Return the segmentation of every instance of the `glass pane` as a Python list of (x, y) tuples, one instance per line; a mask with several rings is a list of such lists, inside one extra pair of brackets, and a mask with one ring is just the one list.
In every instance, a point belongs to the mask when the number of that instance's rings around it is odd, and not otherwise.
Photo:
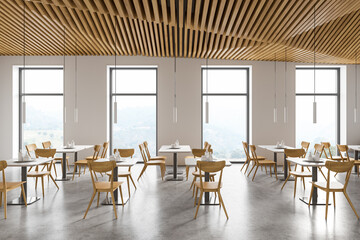
[[(316, 69), (316, 85), (315, 87), (316, 93), (337, 93), (337, 87), (338, 71), (334, 69)], [(296, 69), (296, 93), (314, 93), (314, 69)]]
[[(156, 69), (119, 69), (112, 71), (113, 77), (115, 80), (115, 74), (117, 79), (116, 84), (116, 93), (156, 93)], [(115, 91), (115, 84), (113, 81), (113, 88)]]
[(243, 150), (241, 142), (247, 139), (246, 127), (247, 125), (246, 121), (247, 117), (247, 103), (246, 96), (208, 96), (209, 108), (209, 124), (205, 123), (205, 106), (206, 96), (203, 96), (203, 141), (207, 141), (211, 144), (214, 151), (214, 156), (221, 158), (244, 158), (245, 154)]
[[(202, 69), (203, 87), (203, 93), (247, 93), (247, 71), (243, 69)], [(207, 71), (208, 73), (208, 80), (207, 78)], [(208, 81), (208, 86), (206, 83)]]
[(23, 90), (24, 93), (63, 93), (63, 70), (61, 69), (57, 70), (53, 69), (28, 69), (23, 72), (25, 78)]
[(313, 151), (313, 147), (315, 143), (330, 142), (332, 146), (334, 154), (336, 152), (337, 134), (337, 96), (316, 96), (317, 108), (317, 122), (315, 125), (313, 122), (313, 96), (296, 96), (296, 143), (299, 148), (301, 141), (306, 141), (311, 143), (309, 150)]
[(63, 145), (63, 96), (28, 96), (25, 98), (26, 102), (26, 123), (24, 124), (24, 128), (23, 139), (24, 145), (35, 143), (37, 147), (42, 148), (42, 142), (51, 140), (53, 147), (58, 147)]
[(138, 145), (144, 141), (148, 142), (151, 155), (156, 155), (156, 96), (117, 96), (117, 109), (118, 123), (112, 125), (113, 139), (113, 148), (135, 148), (135, 157), (142, 159), (140, 154)]

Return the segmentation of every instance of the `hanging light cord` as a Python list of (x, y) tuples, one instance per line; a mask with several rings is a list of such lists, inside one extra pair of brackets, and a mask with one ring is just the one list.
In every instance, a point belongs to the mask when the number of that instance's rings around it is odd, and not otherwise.
[(314, 52), (313, 56), (314, 72), (314, 103), (315, 101), (315, 92), (316, 84), (315, 82), (316, 78), (315, 74), (316, 76), (316, 45), (315, 41), (316, 37), (316, 27), (315, 23), (316, 19), (316, 3), (315, 1), (314, 10), (314, 26), (313, 43)]
[(114, 47), (115, 63), (115, 75), (114, 73), (115, 81), (114, 79), (115, 83), (114, 82), (115, 86), (115, 103), (117, 99), (116, 91), (117, 93), (117, 68), (116, 70), (117, 66), (117, 61), (116, 57), (117, 53), (116, 53), (117, 37), (117, 29), (116, 25), (117, 21), (117, 17), (115, 15), (115, 39), (114, 37), (115, 42)]
[(276, 108), (277, 104), (277, 98), (276, 100), (277, 92), (276, 94), (277, 84), (277, 79), (276, 81), (277, 73), (277, 67), (276, 65), (277, 61), (276, 52), (275, 54), (274, 69), (275, 73), (274, 84), (274, 108)]
[(174, 105), (175, 109), (177, 108), (176, 89), (177, 88), (176, 83), (176, 54), (173, 56), (175, 56), (174, 59)]
[[(23, 22), (23, 31), (24, 29), (23, 37), (24, 41), (23, 50), (24, 53), (23, 58), (23, 82), (22, 86), (23, 84), (23, 93), (25, 93), (25, 77), (26, 73), (25, 69), (26, 63), (26, 7), (25, 0), (23, 0), (24, 5), (23, 14), (24, 17)], [(25, 94), (23, 97), (23, 101), (25, 102)]]
[(77, 110), (77, 95), (78, 81), (77, 66), (77, 62), (78, 46), (78, 42), (76, 38), (76, 43), (75, 41), (76, 47), (75, 63), (75, 107)]
[(208, 57), (206, 60), (206, 94), (207, 92), (206, 98), (206, 102), (208, 102)]
[(357, 109), (357, 53), (356, 51), (355, 58), (355, 109)]
[(285, 92), (284, 97), (285, 102), (284, 104), (286, 109), (287, 105), (287, 91), (286, 93), (287, 85), (287, 48), (285, 48), (285, 69), (284, 84), (284, 88)]

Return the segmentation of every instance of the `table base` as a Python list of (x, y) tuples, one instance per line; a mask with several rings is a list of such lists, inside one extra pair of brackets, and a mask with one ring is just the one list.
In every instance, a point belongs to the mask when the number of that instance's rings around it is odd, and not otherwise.
[[(100, 204), (103, 205), (113, 205), (113, 201), (111, 197), (107, 198)], [(115, 200), (115, 205), (123, 205), (121, 201), (121, 198), (117, 200)], [(124, 206), (129, 200), (129, 198), (128, 197), (124, 197)]]
[(65, 178), (56, 178), (55, 181), (68, 181), (71, 179), (67, 177)]
[(166, 176), (165, 179), (167, 181), (183, 181), (184, 179), (184, 177), (182, 176), (177, 176), (175, 179), (172, 175), (170, 176)]
[[(18, 197), (20, 198), (17, 198), (7, 203), (7, 205), (25, 205), (24, 201), (23, 201), (22, 197)], [(36, 201), (40, 200), (40, 197), (27, 197), (27, 205), (31, 205), (31, 204), (36, 202)]]
[[(172, 170), (170, 170), (166, 172), (166, 175), (171, 175), (169, 174), (173, 175), (174, 171)], [(177, 171), (177, 175), (182, 175), (185, 173), (182, 171)]]
[[(326, 205), (326, 200), (321, 198), (318, 198), (317, 203), (313, 204), (315, 203), (311, 203), (309, 204), (313, 206), (316, 205)], [(303, 197), (299, 198), (300, 200), (301, 201), (306, 204), (308, 205), (309, 201), (309, 197)], [(331, 203), (328, 203), (328, 205), (331, 205)]]
[[(204, 206), (208, 205), (211, 206), (215, 205), (213, 206), (219, 206), (220, 204), (218, 200), (218, 198), (217, 198), (213, 201), (212, 202), (213, 197), (209, 197), (209, 202), (205, 202), (205, 195), (201, 200), (200, 205)], [(198, 204), (198, 202), (195, 203)]]

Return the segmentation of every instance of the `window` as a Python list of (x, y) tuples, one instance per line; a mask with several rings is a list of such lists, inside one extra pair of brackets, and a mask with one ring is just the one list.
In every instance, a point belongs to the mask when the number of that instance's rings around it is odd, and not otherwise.
[[(339, 143), (340, 137), (340, 103), (340, 70), (337, 68), (316, 68), (315, 94), (314, 91), (314, 68), (297, 68), (296, 71), (296, 143), (299, 147), (302, 141), (309, 141), (311, 144), (309, 149), (313, 149), (314, 143), (330, 142), (332, 146), (331, 152), (336, 153), (336, 144)], [(317, 104), (317, 123), (313, 124), (313, 107), (314, 97)]]
[[(202, 110), (203, 114), (202, 123), (202, 133), (203, 141), (209, 142), (214, 150), (214, 156), (224, 158), (236, 160), (245, 157), (241, 142), (244, 141), (248, 142), (249, 136), (249, 68), (212, 68), (202, 68)], [(205, 104), (207, 100), (209, 103), (209, 123), (205, 123), (206, 113)]]
[[(145, 141), (149, 142), (149, 150), (151, 155), (156, 155), (157, 143), (157, 68), (115, 68), (110, 68), (110, 104), (110, 134), (111, 150), (117, 148), (135, 148), (135, 157), (141, 158), (138, 148), (139, 144)], [(117, 124), (114, 123), (114, 103), (116, 99), (117, 105)]]
[[(20, 146), (35, 143), (38, 147), (42, 147), (42, 142), (47, 141), (51, 141), (53, 146), (63, 146), (63, 68), (20, 68), (19, 72), (20, 88), (20, 102), (26, 102), (25, 116), (26, 122), (20, 130)], [(22, 113), (22, 104), (20, 104), (20, 113)], [(22, 119), (23, 115), (20, 115), (20, 119)]]

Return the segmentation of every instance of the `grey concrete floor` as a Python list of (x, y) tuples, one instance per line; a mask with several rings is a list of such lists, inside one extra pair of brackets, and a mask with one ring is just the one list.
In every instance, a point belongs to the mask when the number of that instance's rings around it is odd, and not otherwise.
[[(301, 202), (298, 197), (309, 196), (310, 184), (308, 183), (304, 192), (302, 185), (298, 184), (297, 197), (293, 198), (293, 182), (289, 182), (281, 192), (281, 182), (259, 170), (254, 182), (240, 172), (241, 164), (236, 164), (225, 169), (222, 193), (229, 216), (227, 221), (223, 210), (216, 206), (201, 206), (196, 220), (193, 219), (195, 211), (193, 204), (192, 193), (189, 189), (191, 181), (172, 182), (162, 181), (159, 175), (159, 170), (155, 167), (149, 167), (140, 181), (136, 183), (139, 188), (135, 191), (133, 187), (130, 200), (124, 207), (117, 206), (118, 220), (115, 219), (112, 206), (103, 206), (97, 207), (95, 198), (86, 220), (82, 219), (93, 190), (89, 173), (80, 177), (76, 177), (75, 181), (58, 182), (60, 189), (58, 192), (53, 184), (46, 181), (45, 198), (27, 207), (21, 206), (8, 206), (8, 219), (4, 220), (4, 208), (0, 207), (0, 239), (183, 239), (360, 239), (360, 224), (343, 195), (339, 193), (336, 199), (336, 209), (332, 204), (329, 208), (328, 220), (325, 221), (325, 206), (309, 207)], [(348, 189), (349, 196), (360, 215), (360, 179), (352, 174)], [(7, 180), (15, 180), (19, 179), (20, 170), (15, 168), (7, 168)], [(42, 197), (40, 184), (37, 194), (34, 189), (34, 180), (29, 178), (29, 195)], [(139, 164), (133, 168), (133, 175), (136, 179), (143, 165)], [(20, 190), (15, 190), (9, 193), (9, 200), (18, 196)], [(124, 196), (128, 194), (126, 183), (123, 187)], [(339, 181), (343, 180), (343, 176), (338, 176)], [(320, 197), (324, 197), (324, 193), (320, 191)], [(104, 193), (100, 200), (106, 199)]]

